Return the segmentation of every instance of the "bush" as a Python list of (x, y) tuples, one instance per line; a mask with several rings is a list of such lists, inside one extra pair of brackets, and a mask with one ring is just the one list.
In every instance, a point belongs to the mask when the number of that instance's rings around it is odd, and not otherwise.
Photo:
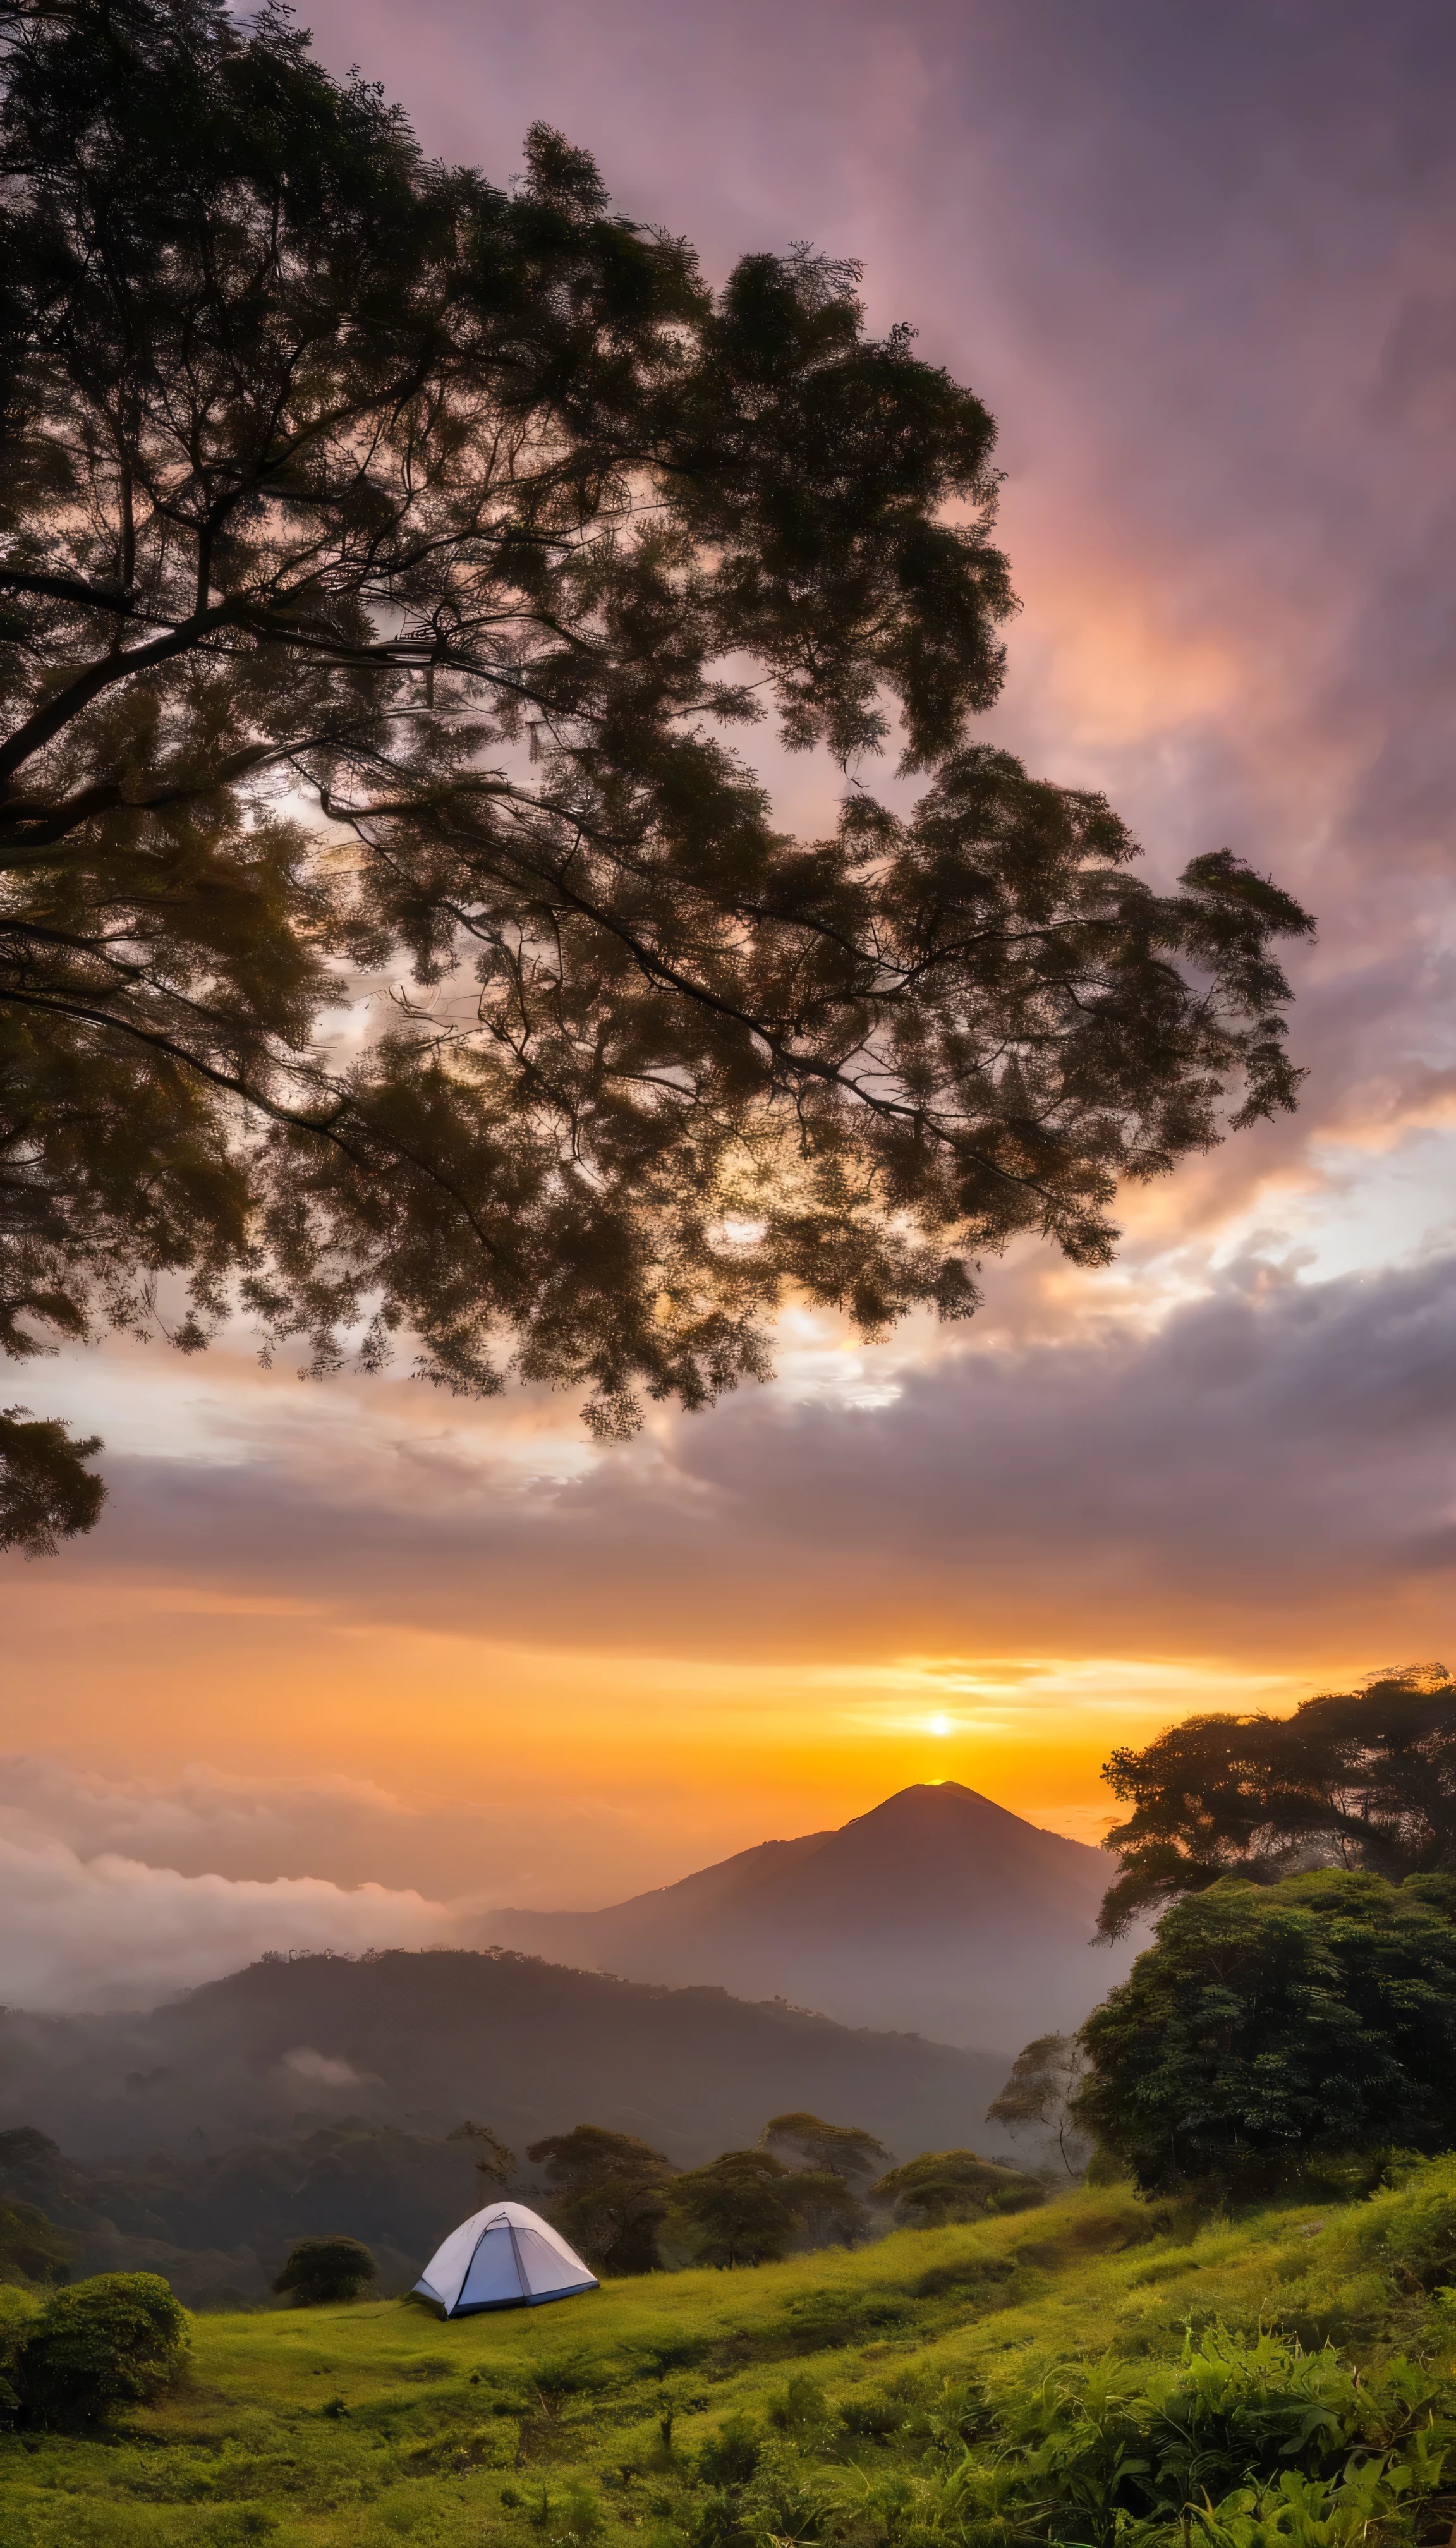
[(762, 2454), (760, 2438), (752, 2420), (740, 2412), (725, 2420), (698, 2449), (696, 2465), (699, 2480), (707, 2486), (726, 2489), (746, 2485), (757, 2473)]
[[(1063, 2365), (1003, 2403), (999, 2467), (1029, 2502), (1056, 2507), (1049, 2535), (1087, 2540), (1143, 2522), (1181, 2536), (1189, 2507), (1218, 2505), (1227, 2519), (1251, 2511), (1264, 2489), (1277, 2494), (1286, 2473), (1321, 2492), (1348, 2478), (1361, 2459), (1379, 2477), (1386, 2453), (1413, 2441), (1426, 2493), (1437, 2487), (1454, 2437), (1446, 2385), (1439, 2374), (1396, 2357), (1377, 2368), (1354, 2373), (1327, 2350), (1308, 2354), (1293, 2340), (1266, 2330), (1247, 2337), (1216, 2324), (1186, 2342), (1181, 2361), (1152, 2368), (1109, 2361)], [(1367, 2505), (1349, 2548), (1391, 2503)], [(1338, 2548), (1339, 2530), (1324, 2535), (1324, 2548)], [(1319, 2533), (1294, 2532), (1318, 2548)], [(1275, 2521), (1267, 2537), (1287, 2535)], [(1257, 2548), (1251, 2532), (1241, 2548)]]
[(602, 2535), (606, 2526), (600, 2504), (590, 2487), (580, 2482), (569, 2485), (561, 2507), (552, 2507), (547, 2521), (543, 2524), (552, 2540), (566, 2543), (566, 2548), (592, 2548)]
[(57, 2292), (46, 2302), (19, 2353), (12, 2376), (24, 2420), (48, 2425), (101, 2422), (114, 2407), (144, 2404), (159, 2395), (177, 2375), (189, 2346), (186, 2315), (162, 2277), (144, 2273), (100, 2275)]
[(1356, 2218), (1355, 2247), (1383, 2267), (1397, 2288), (1410, 2294), (1430, 2295), (1456, 2284), (1456, 2164), (1439, 2161), (1396, 2202), (1378, 2202)]
[(322, 2234), (303, 2238), (294, 2247), (272, 2287), (277, 2294), (291, 2293), (299, 2307), (354, 2300), (365, 2284), (375, 2279), (377, 2270), (372, 2252), (360, 2241), (345, 2234)]
[(828, 2420), (830, 2412), (826, 2396), (820, 2384), (807, 2374), (794, 2374), (783, 2389), (771, 2399), (769, 2407), (770, 2421), (777, 2430), (787, 2433), (813, 2433)]

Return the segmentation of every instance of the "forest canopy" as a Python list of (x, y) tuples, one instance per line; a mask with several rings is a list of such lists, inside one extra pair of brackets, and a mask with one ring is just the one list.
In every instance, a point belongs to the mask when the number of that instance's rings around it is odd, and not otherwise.
[[(1092, 1266), (1113, 1251), (1115, 1191), (1294, 1101), (1273, 941), (1311, 926), (1297, 905), (1223, 850), (1197, 858), (1170, 894), (1135, 876), (1136, 842), (1102, 798), (1038, 780), (968, 730), (998, 694), (1013, 588), (994, 535), (994, 422), (977, 397), (914, 353), (911, 326), (869, 333), (852, 266), (803, 249), (745, 257), (715, 290), (685, 244), (613, 211), (590, 156), (538, 126), (513, 185), (425, 160), (402, 113), (360, 77), (332, 80), (280, 8), (239, 29), (214, 0), (0, 0), (0, 1346), (21, 1359), (116, 1325), (194, 1348), (238, 1311), (321, 1374), (351, 1353), (372, 1370), (404, 1339), (422, 1378), (471, 1394), (518, 1377), (579, 1390), (599, 1432), (630, 1430), (647, 1396), (696, 1407), (767, 1364), (766, 1326), (788, 1294), (878, 1331), (918, 1303), (958, 1318), (975, 1306), (974, 1260), (1028, 1230)], [(18, 1406), (0, 1415), (0, 1544), (42, 1550), (97, 1517), (94, 1445)], [(765, 730), (838, 771), (842, 809), (824, 839), (787, 838), (737, 740)], [(924, 784), (907, 813), (866, 784), (881, 754)]]

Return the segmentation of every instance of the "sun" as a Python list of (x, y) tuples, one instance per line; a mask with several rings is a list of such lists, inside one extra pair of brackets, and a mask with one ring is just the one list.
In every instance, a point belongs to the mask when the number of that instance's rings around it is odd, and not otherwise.
[(943, 1713), (932, 1716), (927, 1722), (927, 1730), (935, 1737), (942, 1738), (950, 1736), (955, 1730), (953, 1717)]

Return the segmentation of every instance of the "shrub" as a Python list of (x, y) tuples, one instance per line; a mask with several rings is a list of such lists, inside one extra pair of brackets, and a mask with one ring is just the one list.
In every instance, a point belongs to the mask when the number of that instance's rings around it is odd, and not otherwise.
[(826, 2396), (820, 2384), (807, 2374), (794, 2374), (783, 2389), (771, 2399), (769, 2410), (770, 2421), (777, 2430), (788, 2433), (814, 2432), (828, 2420), (830, 2412)]
[[(1050, 2535), (1085, 2541), (1145, 2524), (1186, 2540), (1185, 2519), (1192, 2506), (1218, 2506), (1225, 2519), (1211, 2531), (1230, 2548), (1259, 2548), (1259, 2535), (1236, 2527), (1268, 2489), (1276, 2513), (1285, 2473), (1321, 2493), (1348, 2479), (1360, 2460), (1378, 2477), (1386, 2454), (1405, 2445), (1413, 2453), (1410, 2484), (1426, 2495), (1438, 2489), (1455, 2433), (1443, 2378), (1397, 2356), (1377, 2368), (1354, 2373), (1326, 2349), (1307, 2354), (1295, 2340), (1267, 2331), (1245, 2337), (1215, 2323), (1185, 2345), (1181, 2361), (1151, 2368), (1113, 2360), (1062, 2365), (1002, 2403), (996, 2477), (1042, 2513), (1051, 2510)], [(1303, 2540), (1308, 2548), (1344, 2548), (1345, 2531), (1289, 2530), (1276, 2518), (1263, 2538)], [(1348, 2543), (1357, 2548), (1369, 2522), (1393, 2508), (1389, 2500), (1367, 2506)], [(1305, 2506), (1324, 2519), (1332, 2508), (1310, 2496)]]
[(757, 2473), (762, 2453), (760, 2438), (751, 2419), (738, 2412), (725, 2420), (699, 2448), (696, 2465), (699, 2478), (707, 2486), (726, 2489), (746, 2485)]
[(561, 2507), (553, 2507), (545, 2525), (552, 2540), (566, 2543), (568, 2548), (592, 2548), (606, 2528), (604, 2516), (594, 2493), (586, 2484), (574, 2483), (568, 2487)]
[(14, 2376), (25, 2420), (48, 2425), (99, 2422), (116, 2407), (147, 2403), (163, 2391), (179, 2372), (189, 2346), (186, 2315), (162, 2277), (144, 2273), (100, 2275), (56, 2292), (46, 2303), (20, 2351)]
[(1356, 2215), (1355, 2247), (1382, 2266), (1398, 2287), (1408, 2293), (1431, 2294), (1456, 2284), (1456, 2165), (1449, 2159), (1435, 2162), (1397, 2202), (1383, 2201)]
[(846, 2431), (858, 2438), (883, 2442), (903, 2428), (910, 2411), (906, 2400), (883, 2392), (870, 2391), (845, 2400), (839, 2406), (839, 2418)]
[(372, 2252), (359, 2240), (344, 2234), (323, 2234), (304, 2238), (295, 2245), (272, 2287), (277, 2294), (292, 2293), (298, 2307), (353, 2300), (365, 2284), (375, 2279), (377, 2268)]

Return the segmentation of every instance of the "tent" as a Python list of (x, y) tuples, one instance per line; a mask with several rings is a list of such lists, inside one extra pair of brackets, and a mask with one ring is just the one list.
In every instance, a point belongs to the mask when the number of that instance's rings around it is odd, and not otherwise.
[(502, 2200), (473, 2215), (444, 2239), (413, 2289), (440, 2304), (447, 2318), (514, 2306), (537, 2306), (597, 2288), (597, 2280), (554, 2229), (535, 2213), (522, 2205)]

